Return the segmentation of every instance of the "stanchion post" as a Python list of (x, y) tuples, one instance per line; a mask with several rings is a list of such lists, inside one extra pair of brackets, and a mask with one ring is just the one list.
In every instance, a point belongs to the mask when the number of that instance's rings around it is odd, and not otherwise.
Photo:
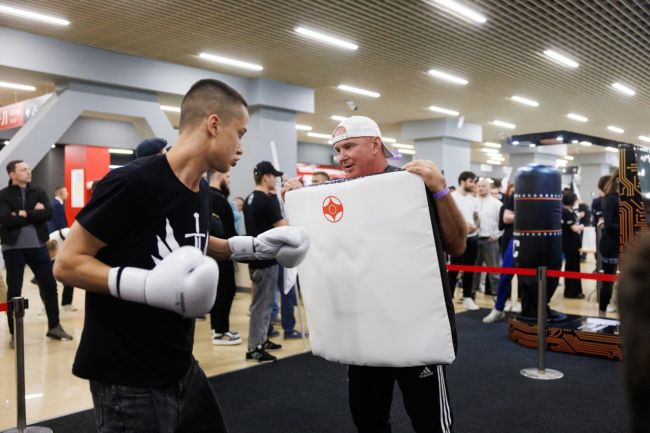
[(14, 321), (14, 346), (16, 354), (16, 392), (17, 414), (17, 429), (8, 430), (4, 433), (54, 433), (51, 429), (43, 427), (34, 426), (26, 427), (25, 381), (24, 338), (24, 327), (23, 321), (27, 305), (27, 301), (22, 297), (15, 297), (11, 299), (13, 309)]
[(537, 274), (538, 302), (538, 325), (537, 329), (538, 337), (538, 364), (537, 368), (526, 368), (519, 371), (523, 376), (534, 379), (545, 380), (553, 380), (562, 378), (564, 376), (562, 372), (551, 369), (546, 369), (545, 362), (545, 352), (546, 348), (545, 339), (546, 335), (547, 307), (547, 267), (537, 267)]

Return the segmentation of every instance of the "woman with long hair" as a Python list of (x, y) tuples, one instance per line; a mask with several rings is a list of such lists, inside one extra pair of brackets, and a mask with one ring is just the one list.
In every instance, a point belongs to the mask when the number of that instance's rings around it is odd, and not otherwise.
[[(617, 168), (612, 174), (604, 189), (605, 194), (602, 201), (602, 206), (604, 222), (604, 226), (599, 244), (599, 249), (602, 259), (602, 269), (605, 274), (616, 274), (617, 270), (620, 247), (619, 246), (619, 234), (620, 230), (619, 221), (619, 171)], [(600, 292), (599, 303), (599, 315), (605, 317), (607, 307), (611, 299), (613, 288), (613, 283), (608, 281), (603, 281)]]

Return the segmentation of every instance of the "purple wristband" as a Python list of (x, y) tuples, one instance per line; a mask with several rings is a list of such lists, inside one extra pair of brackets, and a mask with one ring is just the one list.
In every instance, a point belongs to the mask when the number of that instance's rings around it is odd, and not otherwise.
[(449, 191), (448, 187), (445, 187), (444, 189), (440, 191), (433, 194), (434, 199), (439, 199), (443, 197), (449, 193)]

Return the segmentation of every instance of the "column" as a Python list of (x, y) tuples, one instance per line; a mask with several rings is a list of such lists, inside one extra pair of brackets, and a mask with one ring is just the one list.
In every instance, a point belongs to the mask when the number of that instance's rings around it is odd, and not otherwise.
[(593, 153), (576, 156), (573, 162), (580, 167), (580, 191), (582, 200), (589, 205), (593, 199), (598, 196), (598, 190), (597, 185), (598, 181), (601, 176), (610, 174), (612, 170), (618, 167), (618, 154), (614, 153), (607, 152), (603, 153)]

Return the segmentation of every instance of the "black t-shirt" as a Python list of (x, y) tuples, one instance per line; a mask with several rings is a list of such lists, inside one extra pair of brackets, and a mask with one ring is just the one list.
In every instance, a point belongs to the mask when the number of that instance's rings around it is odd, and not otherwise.
[(219, 189), (210, 187), (210, 197), (212, 213), (212, 221), (221, 228), (215, 232), (211, 231), (211, 235), (224, 239), (228, 239), (237, 235), (234, 223), (234, 213), (227, 198)]
[(562, 208), (562, 237), (563, 251), (578, 251), (581, 245), (580, 235), (572, 230), (571, 226), (579, 224), (579, 218), (575, 211), (569, 210), (565, 207)]
[[(261, 191), (255, 190), (245, 199), (243, 209), (246, 229), (246, 233), (251, 236), (257, 236), (273, 228), (273, 224), (283, 219), (278, 200), (275, 195), (267, 194)], [(250, 269), (259, 269), (271, 266), (278, 262), (275, 260), (261, 260), (248, 263)]]
[[(111, 172), (98, 183), (90, 201), (77, 216), (77, 221), (94, 236), (106, 244), (95, 257), (111, 267), (124, 266), (151, 269), (170, 252), (184, 245), (195, 246), (206, 252), (210, 217), (209, 187), (203, 179), (200, 183), (200, 192), (192, 192), (174, 174), (165, 156), (161, 155), (139, 159)], [(194, 322), (170, 311), (138, 303), (124, 301), (111, 296), (86, 292), (86, 309), (83, 333), (73, 366), (73, 373), (79, 377), (114, 384), (136, 386), (155, 386), (172, 384), (184, 376), (192, 361)]]
[(506, 209), (514, 212), (514, 194), (510, 194), (510, 195), (506, 197), (504, 204), (501, 206), (499, 214), (499, 229), (503, 230), (503, 234), (500, 239), (500, 252), (502, 256), (504, 254), (511, 239), (513, 235), (514, 223), (507, 224), (503, 222), (503, 217)]

